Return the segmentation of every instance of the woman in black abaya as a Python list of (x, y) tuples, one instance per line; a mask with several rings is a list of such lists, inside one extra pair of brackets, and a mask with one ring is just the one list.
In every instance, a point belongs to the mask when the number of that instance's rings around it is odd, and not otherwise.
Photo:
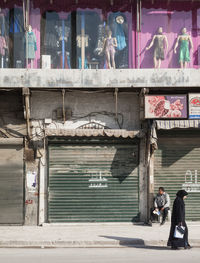
[[(171, 226), (170, 235), (168, 241), (168, 246), (171, 246), (172, 249), (178, 249), (178, 247), (183, 247), (186, 249), (192, 248), (191, 247), (188, 242), (188, 230), (187, 225), (185, 221), (185, 205), (184, 200), (187, 196), (188, 194), (185, 190), (181, 190), (177, 192), (176, 196), (177, 196), (175, 200), (174, 199), (173, 208), (171, 222)], [(178, 225), (180, 225), (185, 227), (185, 233), (183, 238), (182, 239), (178, 238), (175, 238), (174, 235), (175, 227)]]

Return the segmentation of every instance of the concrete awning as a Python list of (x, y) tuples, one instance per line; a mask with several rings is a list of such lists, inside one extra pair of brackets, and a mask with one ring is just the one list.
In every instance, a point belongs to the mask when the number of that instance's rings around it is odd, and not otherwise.
[(93, 137), (102, 136), (113, 137), (120, 138), (118, 137), (127, 138), (141, 137), (141, 131), (138, 130), (136, 131), (119, 130), (115, 129), (116, 130), (108, 129), (53, 129), (47, 128), (45, 131), (45, 135), (48, 136), (69, 136), (76, 137), (74, 136), (83, 137), (90, 137), (95, 136)]
[(156, 126), (158, 130), (162, 129), (164, 130), (168, 130), (178, 128), (186, 129), (189, 128), (200, 128), (200, 120), (157, 120), (156, 122)]

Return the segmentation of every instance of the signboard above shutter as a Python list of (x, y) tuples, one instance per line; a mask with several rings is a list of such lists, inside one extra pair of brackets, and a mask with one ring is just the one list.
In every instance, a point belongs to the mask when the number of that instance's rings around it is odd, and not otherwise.
[(192, 119), (200, 119), (200, 93), (191, 93), (193, 94), (189, 94), (189, 118)]
[(145, 98), (145, 118), (148, 119), (186, 119), (187, 117), (187, 95), (146, 95)]

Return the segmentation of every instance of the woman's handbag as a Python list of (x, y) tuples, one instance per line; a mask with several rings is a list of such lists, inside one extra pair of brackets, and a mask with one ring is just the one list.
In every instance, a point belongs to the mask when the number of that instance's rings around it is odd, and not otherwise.
[(183, 226), (175, 226), (174, 237), (175, 238), (183, 239), (185, 232), (185, 227)]

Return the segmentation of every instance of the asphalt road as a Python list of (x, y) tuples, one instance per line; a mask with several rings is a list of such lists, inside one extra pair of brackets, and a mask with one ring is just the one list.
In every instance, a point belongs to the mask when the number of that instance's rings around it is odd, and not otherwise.
[(108, 263), (141, 263), (139, 262), (146, 263), (144, 262), (153, 263), (172, 263), (176, 262), (187, 263), (195, 263), (200, 262), (200, 248), (188, 250), (171, 251), (171, 250), (163, 248), (156, 248), (149, 247), (145, 248), (112, 248), (94, 248), (86, 249), (88, 248), (60, 249), (0, 249), (0, 262), (3, 263), (101, 263), (99, 262)]

